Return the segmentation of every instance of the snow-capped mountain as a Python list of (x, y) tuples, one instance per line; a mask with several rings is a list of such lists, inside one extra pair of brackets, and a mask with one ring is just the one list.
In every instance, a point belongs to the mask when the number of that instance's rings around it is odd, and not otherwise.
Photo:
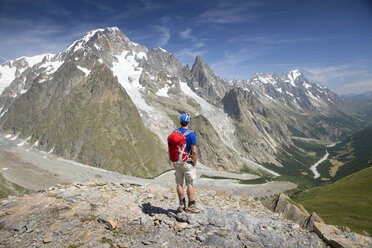
[(258, 74), (250, 80), (228, 82), (217, 76), (201, 57), (197, 56), (191, 70), (181, 64), (173, 54), (161, 48), (150, 49), (130, 41), (117, 27), (89, 31), (83, 38), (72, 43), (66, 50), (54, 55), (49, 54), (9, 61), (0, 66), (0, 124), (2, 130), (25, 139), (41, 149), (71, 159), (98, 167), (102, 167), (132, 175), (151, 176), (160, 173), (168, 168), (166, 146), (166, 136), (178, 126), (179, 113), (186, 112), (192, 115), (192, 127), (198, 136), (201, 161), (206, 165), (227, 170), (238, 171), (246, 165), (254, 170), (261, 168), (256, 162), (265, 162), (280, 165), (276, 158), (277, 149), (291, 144), (292, 128), (306, 135), (313, 135), (323, 139), (336, 139), (350, 129), (350, 125), (345, 127), (341, 122), (333, 123), (334, 118), (345, 118), (339, 98), (327, 88), (311, 83), (298, 70), (278, 75)]
[(256, 74), (251, 80), (237, 81), (233, 81), (232, 83), (250, 91), (263, 102), (268, 103), (279, 104), (277, 103), (283, 104), (292, 109), (300, 111), (313, 110), (324, 111), (325, 113), (329, 112), (329, 108), (332, 106), (337, 107), (342, 107), (342, 103), (338, 96), (326, 87), (313, 83), (309, 82), (301, 71), (297, 70), (293, 70), (286, 73), (279, 74), (272, 74), (268, 73), (262, 74)]

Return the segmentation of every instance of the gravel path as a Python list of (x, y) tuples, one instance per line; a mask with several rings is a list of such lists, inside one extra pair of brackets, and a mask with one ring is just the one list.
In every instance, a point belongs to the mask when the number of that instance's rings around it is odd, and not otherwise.
[[(109, 182), (120, 183), (122, 182), (146, 185), (151, 184), (157, 184), (165, 186), (174, 186), (174, 171), (169, 171), (161, 175), (154, 179), (145, 179), (128, 176), (115, 172), (110, 171), (81, 164), (73, 161), (69, 161), (38, 150), (23, 140), (17, 139), (12, 140), (12, 137), (0, 134), (0, 169), (5, 179), (29, 189), (37, 190), (46, 189), (57, 184), (69, 184), (77, 182), (88, 182), (105, 183)], [(278, 182), (274, 181), (258, 185), (246, 185), (237, 183), (237, 179), (253, 179), (258, 177), (251, 174), (238, 174), (227, 172), (214, 170), (198, 163), (197, 172), (198, 177), (196, 187), (209, 188), (224, 192), (251, 197), (262, 196), (268, 196), (282, 192), (296, 187), (296, 185), (290, 182)], [(203, 174), (209, 176), (229, 177), (233, 179), (217, 179), (199, 178)]]

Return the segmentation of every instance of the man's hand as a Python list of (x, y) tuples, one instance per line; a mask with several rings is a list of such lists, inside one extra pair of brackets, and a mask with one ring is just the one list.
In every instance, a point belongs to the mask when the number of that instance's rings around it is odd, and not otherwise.
[(196, 145), (191, 145), (192, 155), (193, 163), (193, 167), (196, 167), (197, 160), (198, 156), (197, 149)]

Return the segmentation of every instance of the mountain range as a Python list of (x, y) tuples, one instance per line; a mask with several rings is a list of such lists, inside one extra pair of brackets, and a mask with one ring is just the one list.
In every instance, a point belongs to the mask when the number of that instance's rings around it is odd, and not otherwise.
[(308, 81), (303, 73), (297, 70), (279, 74), (256, 74), (251, 80), (223, 80), (198, 55), (190, 70), (189, 65), (183, 66), (173, 54), (161, 48), (148, 48), (130, 41), (117, 27), (89, 31), (83, 38), (72, 43), (66, 50), (59, 53), (19, 58), (0, 65), (0, 129), (4, 132), (28, 141), (41, 150), (86, 164), (135, 176), (150, 177), (157, 175), (171, 168), (168, 162), (166, 136), (178, 126), (178, 118), (181, 113), (189, 113), (191, 117), (191, 129), (195, 131), (199, 146), (200, 161), (205, 165), (219, 169), (238, 172), (245, 168), (256, 174), (277, 174), (259, 164), (272, 164), (280, 167), (287, 166), (279, 161), (277, 154), (285, 147), (294, 146), (292, 136), (317, 139), (327, 142), (335, 142), (349, 135), (364, 125), (364, 120), (351, 115), (351, 111), (338, 96), (327, 88)]
[(372, 92), (371, 90), (360, 94), (355, 94), (345, 95), (341, 96), (341, 98), (345, 104), (347, 106), (348, 106), (356, 118), (367, 119), (369, 123), (372, 123)]

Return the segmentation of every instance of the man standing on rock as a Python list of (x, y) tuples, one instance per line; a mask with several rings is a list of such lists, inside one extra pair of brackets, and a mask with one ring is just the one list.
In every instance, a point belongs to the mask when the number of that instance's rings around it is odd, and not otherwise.
[[(186, 140), (186, 155), (179, 147), (178, 149), (180, 152), (178, 161), (174, 162), (171, 157), (171, 162), (175, 169), (175, 176), (177, 187), (177, 191), (179, 199), (180, 204), (176, 212), (182, 212), (186, 210), (187, 213), (198, 213), (201, 211), (195, 206), (194, 191), (194, 186), (196, 179), (197, 147), (196, 149), (196, 137), (194, 132), (188, 129), (190, 121), (190, 116), (187, 114), (182, 114), (180, 117), (180, 123), (181, 127), (173, 132), (170, 136), (176, 133), (182, 134), (181, 138)], [(183, 186), (185, 180), (186, 181), (187, 193), (188, 201), (189, 199), (187, 210), (186, 209), (186, 203)], [(168, 137), (168, 143), (170, 141)], [(170, 158), (171, 156), (171, 151), (170, 152)]]

